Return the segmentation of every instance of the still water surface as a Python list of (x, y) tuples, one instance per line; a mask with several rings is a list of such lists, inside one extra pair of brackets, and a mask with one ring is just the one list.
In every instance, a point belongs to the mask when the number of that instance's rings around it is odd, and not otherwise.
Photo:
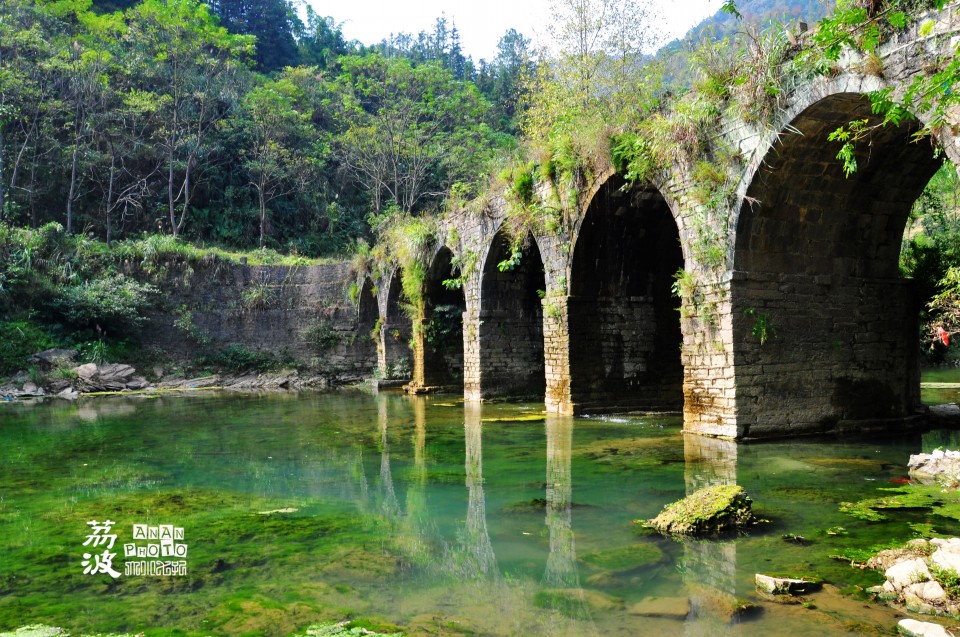
[[(395, 626), (413, 635), (799, 635), (890, 634), (897, 614), (852, 593), (882, 578), (829, 557), (847, 548), (912, 537), (919, 526), (960, 535), (960, 522), (921, 511), (898, 511), (883, 522), (864, 522), (838, 510), (839, 503), (876, 496), (905, 477), (909, 454), (953, 441), (946, 433), (887, 440), (779, 442), (747, 446), (683, 435), (678, 417), (543, 418), (540, 404), (465, 405), (455, 398), (334, 393), (278, 395), (217, 394), (5, 405), (0, 413), (0, 631), (37, 622), (79, 631), (145, 631), (147, 635), (289, 635), (315, 622), (359, 618), (380, 629)], [(678, 542), (640, 531), (630, 521), (655, 516), (664, 505), (710, 483), (743, 484), (768, 524), (737, 539)], [(118, 577), (82, 572), (88, 521), (108, 519), (118, 537), (113, 567), (123, 571), (123, 542), (132, 542), (132, 524), (170, 524), (184, 529), (188, 574), (184, 577)], [(760, 599), (752, 586), (754, 573), (815, 574), (832, 584), (802, 605), (781, 605)], [(646, 616), (656, 604), (682, 618)]]

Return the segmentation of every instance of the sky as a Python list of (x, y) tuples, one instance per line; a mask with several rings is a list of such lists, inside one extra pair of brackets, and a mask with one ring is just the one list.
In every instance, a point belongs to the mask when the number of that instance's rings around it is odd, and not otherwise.
[[(461, 37), (461, 45), (466, 55), (472, 56), (475, 61), (483, 58), (490, 60), (495, 56), (497, 42), (508, 29), (514, 28), (536, 44), (546, 37), (546, 20), (550, 13), (548, 0), (415, 0), (411, 1), (389, 0), (351, 0), (347, 2), (330, 2), (326, 0), (307, 0), (319, 15), (332, 17), (343, 24), (343, 34), (349, 40), (357, 40), (365, 44), (374, 44), (394, 33), (406, 32), (414, 34), (431, 30), (436, 18), (443, 14), (456, 25)], [(665, 17), (665, 23), (662, 27), (665, 42), (681, 36), (702, 20), (719, 10), (722, 0), (654, 0)]]

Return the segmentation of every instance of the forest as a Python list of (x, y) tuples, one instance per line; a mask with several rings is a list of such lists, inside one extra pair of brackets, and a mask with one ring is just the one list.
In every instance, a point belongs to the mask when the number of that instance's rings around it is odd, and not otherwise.
[[(346, 41), (336, 18), (318, 15), (309, 5), (299, 14), (292, 0), (143, 0), (1, 0), (0, 17), (0, 213), (6, 223), (36, 227), (55, 220), (69, 232), (91, 233), (105, 242), (152, 233), (171, 234), (194, 242), (240, 248), (264, 247), (309, 256), (344, 254), (358, 238), (372, 239), (370, 223), (392, 207), (410, 213), (440, 209), (449, 191), (475, 191), (517, 147), (524, 91), (544, 57), (523, 34), (511, 29), (502, 34), (495, 59), (476, 61), (462, 53), (457, 25), (443, 15), (418, 35), (401, 33), (373, 45)], [(741, 5), (748, 22), (761, 23), (802, 15), (812, 21), (822, 16), (825, 7), (814, 0), (790, 3), (755, 0)], [(660, 54), (675, 64), (701, 39), (731, 36), (737, 24), (728, 14), (718, 14)]]
[(146, 0), (135, 4), (81, 0), (34, 1), (4, 0), (0, 5), (0, 205), (5, 223), (36, 227), (55, 220), (69, 233), (90, 233), (105, 241), (163, 232), (196, 242), (246, 248), (266, 246), (302, 255), (342, 254), (353, 240), (370, 234), (366, 219), (396, 205), (409, 213), (437, 208), (453, 183), (479, 179), (495, 155), (514, 145), (517, 79), (531, 58), (528, 41), (514, 30), (503, 34), (496, 59), (475, 63), (461, 53), (457, 28), (441, 16), (430, 30), (369, 46), (345, 41), (337, 22), (308, 10), (302, 20), (287, 0), (200, 3), (196, 0)]

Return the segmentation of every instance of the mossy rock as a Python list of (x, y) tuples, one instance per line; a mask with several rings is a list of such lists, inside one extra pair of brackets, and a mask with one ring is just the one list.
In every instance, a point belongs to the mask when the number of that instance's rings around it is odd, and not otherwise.
[(758, 522), (751, 510), (752, 501), (741, 486), (735, 485), (705, 487), (677, 502), (667, 505), (659, 515), (645, 524), (665, 534), (701, 536), (728, 533), (748, 528)]
[(654, 544), (646, 543), (638, 543), (633, 545), (604, 550), (591, 553), (582, 556), (581, 561), (598, 569), (615, 572), (625, 572), (655, 565), (665, 560), (665, 555), (661, 549)]

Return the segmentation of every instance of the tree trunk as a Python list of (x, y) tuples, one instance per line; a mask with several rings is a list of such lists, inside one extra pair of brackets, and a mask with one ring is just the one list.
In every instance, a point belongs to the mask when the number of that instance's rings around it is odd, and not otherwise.
[(0, 220), (3, 220), (5, 211), (5, 202), (4, 177), (4, 162), (5, 150), (3, 125), (0, 125)]
[(174, 162), (172, 140), (170, 140), (170, 144), (168, 156), (168, 205), (169, 219), (172, 235), (177, 238), (178, 228), (175, 218), (174, 177)]
[(76, 193), (77, 170), (79, 143), (79, 133), (75, 137), (75, 141), (72, 154), (71, 173), (70, 185), (68, 195), (66, 207), (66, 230), (67, 234), (72, 234), (73, 216), (73, 203)]
[(258, 194), (260, 213), (260, 228), (259, 247), (262, 249), (265, 243), (265, 228), (266, 212), (263, 188), (258, 188)]
[(111, 164), (109, 176), (107, 197), (106, 201), (105, 212), (106, 240), (107, 246), (110, 247), (112, 237), (111, 216), (111, 212), (113, 204), (112, 198), (115, 175), (115, 165), (116, 155), (111, 151)]
[(187, 158), (183, 186), (183, 205), (179, 221), (176, 229), (175, 236), (179, 236), (180, 232), (182, 231), (190, 202), (191, 197), (190, 192), (190, 186), (191, 168), (193, 160), (193, 156), (192, 155)]

